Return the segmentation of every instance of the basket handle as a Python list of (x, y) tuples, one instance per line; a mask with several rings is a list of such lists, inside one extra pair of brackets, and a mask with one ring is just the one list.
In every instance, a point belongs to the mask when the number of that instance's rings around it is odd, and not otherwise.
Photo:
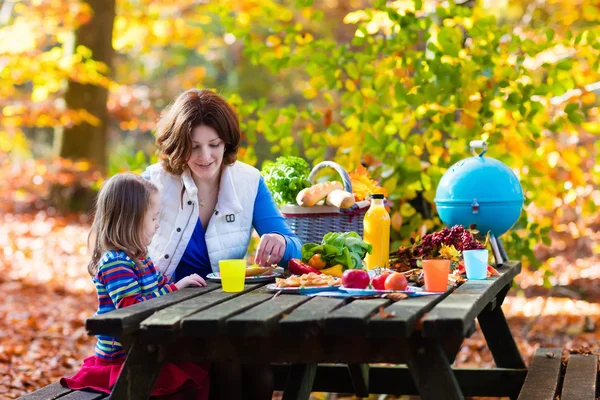
[(352, 185), (351, 180), (348, 174), (344, 168), (340, 165), (334, 162), (330, 161), (323, 161), (314, 166), (314, 167), (310, 173), (308, 179), (312, 183), (314, 183), (314, 179), (317, 173), (321, 170), (325, 168), (331, 168), (335, 170), (341, 177), (343, 182), (344, 190), (352, 194)]

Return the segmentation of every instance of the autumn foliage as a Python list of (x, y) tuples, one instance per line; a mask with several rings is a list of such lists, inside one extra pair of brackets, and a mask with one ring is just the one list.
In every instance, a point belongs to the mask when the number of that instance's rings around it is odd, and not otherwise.
[[(0, 287), (3, 297), (0, 315), (0, 397), (15, 397), (77, 369), (80, 360), (91, 353), (93, 339), (86, 336), (82, 321), (96, 310), (93, 289), (86, 273), (88, 213), (71, 214), (69, 199), (98, 186), (106, 176), (121, 170), (140, 171), (155, 159), (152, 133), (161, 112), (178, 93), (190, 87), (212, 87), (227, 97), (239, 112), (244, 142), (238, 158), (258, 167), (280, 155), (301, 155), (311, 164), (330, 158), (365, 179), (356, 189), (365, 191), (371, 178), (379, 180), (392, 202), (391, 212), (394, 248), (441, 226), (433, 201), (437, 183), (450, 164), (469, 156), (468, 142), (476, 138), (489, 142), (489, 155), (506, 163), (520, 178), (526, 198), (521, 220), (504, 238), (511, 257), (521, 259), (531, 268), (518, 278), (520, 298), (509, 296), (505, 309), (522, 351), (528, 356), (538, 345), (591, 346), (597, 339), (593, 330), (597, 322), (598, 278), (600, 179), (599, 154), (600, 8), (596, 2), (509, 0), (504, 2), (413, 0), (323, 0), (227, 0), (200, 2), (193, 0), (114, 0), (117, 10), (111, 39), (115, 52), (112, 68), (95, 60), (89, 48), (74, 45), (74, 32), (94, 16), (86, 0), (28, 0), (0, 2)], [(88, 160), (60, 159), (55, 152), (62, 130), (84, 122), (94, 127), (102, 121), (84, 108), (68, 109), (64, 100), (68, 81), (108, 89), (108, 172), (102, 175)], [(462, 349), (457, 365), (492, 365), (479, 332)]]

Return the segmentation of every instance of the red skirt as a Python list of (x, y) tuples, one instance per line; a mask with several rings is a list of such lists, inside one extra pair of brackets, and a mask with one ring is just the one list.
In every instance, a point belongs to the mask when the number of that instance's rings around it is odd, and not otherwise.
[[(167, 396), (174, 399), (183, 391), (193, 390), (196, 394), (196, 400), (208, 400), (209, 386), (209, 364), (197, 364), (189, 362), (181, 363), (165, 363), (152, 391), (150, 396)], [(103, 360), (95, 356), (84, 358), (82, 368), (74, 376), (61, 378), (60, 382), (62, 386), (75, 390), (89, 389), (109, 394), (115, 384), (124, 364), (124, 360), (114, 361)]]

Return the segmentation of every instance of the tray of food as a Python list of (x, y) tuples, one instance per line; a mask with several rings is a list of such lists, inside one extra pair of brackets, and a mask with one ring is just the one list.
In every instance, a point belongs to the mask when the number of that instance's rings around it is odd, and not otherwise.
[(314, 293), (321, 291), (326, 291), (337, 290), (341, 283), (341, 278), (330, 276), (322, 274), (308, 273), (309, 274), (297, 275), (293, 275), (287, 278), (276, 278), (276, 282), (266, 286), (269, 291), (278, 292), (303, 294)]

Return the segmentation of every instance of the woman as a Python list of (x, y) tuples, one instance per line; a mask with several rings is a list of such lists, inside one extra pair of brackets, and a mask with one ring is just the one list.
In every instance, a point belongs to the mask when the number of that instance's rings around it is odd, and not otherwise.
[[(254, 262), (262, 266), (277, 263), (284, 265), (292, 258), (300, 257), (301, 243), (284, 221), (258, 169), (235, 160), (241, 139), (238, 118), (234, 110), (221, 96), (210, 90), (190, 89), (179, 96), (159, 122), (156, 137), (160, 162), (151, 166), (143, 174), (158, 187), (162, 205), (160, 226), (149, 248), (150, 255), (161, 272), (176, 280), (195, 273), (205, 278), (208, 273), (218, 271), (218, 260), (243, 258), (246, 253), (253, 228), (259, 233), (260, 239)], [(256, 398), (271, 398), (269, 368), (247, 367), (244, 379), (243, 398), (250, 398), (253, 392)], [(236, 373), (224, 365), (217, 365), (213, 368), (215, 380), (211, 385), (222, 398), (241, 398), (241, 393), (230, 393), (242, 386), (231, 383)]]
[(260, 265), (279, 263), (286, 264), (289, 259), (300, 256), (301, 243), (280, 214), (259, 170), (235, 160), (241, 139), (237, 115), (229, 104), (219, 95), (209, 90), (190, 89), (179, 96), (158, 124), (156, 141), (159, 148), (160, 163), (149, 166), (144, 175), (159, 187), (163, 207), (160, 227), (150, 247), (150, 253), (160, 271), (175, 279), (195, 273), (205, 278), (208, 273), (218, 271), (218, 260), (243, 258), (246, 253), (253, 227), (261, 237), (256, 253), (255, 262)]

